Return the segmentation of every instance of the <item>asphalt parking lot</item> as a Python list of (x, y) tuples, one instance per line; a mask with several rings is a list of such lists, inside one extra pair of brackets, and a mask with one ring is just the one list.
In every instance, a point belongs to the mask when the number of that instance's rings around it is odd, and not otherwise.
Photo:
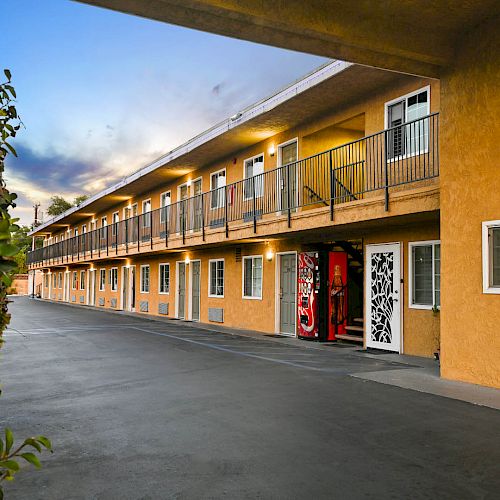
[(500, 411), (450, 399), (352, 377), (354, 373), (404, 369), (408, 367), (372, 357), (355, 356), (350, 349), (319, 350), (262, 339), (218, 333), (176, 321), (163, 322), (17, 297), (11, 305), (13, 317), (1, 354), (0, 371), (3, 393), (0, 403), (2, 426), (10, 426), (16, 435), (45, 434), (53, 440), (54, 455), (44, 455), (42, 471), (29, 468), (6, 486), (7, 499), (64, 499), (269, 498), (284, 499), (323, 498), (448, 498), (452, 499), (497, 498), (500, 487)]

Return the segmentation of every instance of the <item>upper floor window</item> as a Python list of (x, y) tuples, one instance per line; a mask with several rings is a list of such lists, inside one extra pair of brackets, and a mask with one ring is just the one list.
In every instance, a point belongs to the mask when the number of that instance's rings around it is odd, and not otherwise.
[(211, 197), (210, 205), (212, 209), (222, 208), (225, 204), (225, 195), (226, 177), (226, 173), (225, 169), (217, 172), (212, 173), (210, 177), (210, 181)]
[(244, 161), (244, 200), (252, 199), (254, 197), (263, 197), (264, 188), (263, 176), (264, 168), (264, 154), (259, 155)]
[(424, 242), (409, 243), (410, 264), (410, 284), (409, 289), (410, 307), (424, 309), (429, 309), (440, 306), (440, 241), (424, 241)]
[(101, 238), (104, 238), (106, 235), (107, 221), (107, 217), (105, 216), (101, 218), (101, 223), (100, 234)]
[(151, 226), (151, 201), (149, 198), (148, 200), (144, 200), (142, 203), (142, 226), (146, 228)]
[(171, 204), (171, 193), (169, 190), (168, 192), (162, 193), (160, 196), (160, 223), (164, 224), (168, 217), (168, 208)]
[(483, 222), (482, 227), (482, 247), (483, 269), (483, 293), (500, 294), (500, 220), (493, 221)]
[(119, 212), (114, 212), (112, 215), (112, 235), (113, 237), (117, 235), (118, 226), (119, 218)]
[(387, 133), (387, 155), (388, 159), (392, 160), (404, 157), (423, 153), (428, 151), (429, 134), (429, 123), (428, 119), (421, 119), (430, 114), (430, 86), (386, 103), (386, 126), (389, 130)]

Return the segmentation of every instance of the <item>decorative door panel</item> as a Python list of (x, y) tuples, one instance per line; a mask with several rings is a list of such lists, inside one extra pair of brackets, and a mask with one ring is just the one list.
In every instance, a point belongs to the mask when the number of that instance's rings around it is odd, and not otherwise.
[(365, 292), (366, 300), (365, 307), (366, 315), (365, 319), (366, 325), (366, 347), (400, 352), (401, 322), (400, 277), (400, 243), (378, 245), (367, 245), (366, 250), (365, 275), (366, 279)]

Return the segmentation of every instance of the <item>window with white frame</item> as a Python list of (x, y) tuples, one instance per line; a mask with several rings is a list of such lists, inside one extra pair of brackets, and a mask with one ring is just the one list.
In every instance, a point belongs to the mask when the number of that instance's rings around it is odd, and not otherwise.
[(101, 222), (100, 235), (101, 238), (105, 238), (106, 236), (107, 221), (107, 217), (105, 216), (101, 218)]
[(75, 290), (78, 288), (78, 275), (77, 271), (74, 271), (72, 274), (72, 289)]
[(168, 294), (170, 285), (170, 265), (167, 263), (159, 263), (159, 293), (164, 294)]
[(44, 287), (47, 288), (49, 287), (49, 275), (47, 272), (44, 276)]
[(111, 289), (113, 291), (117, 291), (118, 287), (118, 268), (112, 268), (111, 267), (109, 276)]
[(224, 259), (216, 259), (212, 260), (209, 260), (209, 297), (224, 297)]
[(428, 87), (386, 103), (386, 120), (387, 128), (390, 129), (387, 133), (387, 156), (389, 160), (393, 160), (407, 156), (424, 153), (428, 151), (429, 134), (429, 123), (428, 119), (421, 119), (430, 114), (430, 88)]
[(77, 228), (75, 228), (74, 231), (74, 236), (77, 237), (78, 237), (79, 233)]
[(492, 221), (483, 222), (482, 227), (482, 247), (483, 269), (483, 292), (486, 293), (500, 294), (500, 220)]
[(142, 227), (147, 228), (151, 227), (151, 201), (149, 198), (148, 200), (144, 200), (142, 203), (142, 215), (143, 213), (142, 222)]
[(410, 290), (409, 289), (410, 308), (431, 309), (434, 307), (440, 307), (440, 241), (424, 241), (422, 242), (413, 242), (409, 244)]
[(100, 274), (99, 289), (100, 291), (104, 291), (105, 290), (106, 276), (106, 270), (104, 269), (100, 269)]
[(225, 204), (225, 195), (226, 177), (226, 173), (225, 169), (220, 171), (212, 173), (210, 177), (210, 181), (211, 197), (210, 205), (212, 209), (222, 208)]
[(169, 190), (168, 192), (162, 193), (160, 196), (160, 224), (164, 224), (168, 217), (169, 206), (171, 205), (171, 193)]
[[(63, 283), (63, 273), (61, 272), (59, 272), (57, 277), (58, 281), (58, 288), (61, 289), (62, 289)], [(54, 278), (54, 287), (55, 287), (55, 280)], [(54, 274), (54, 277), (55, 279), (56, 277)]]
[(141, 265), (140, 272), (140, 281), (141, 293), (149, 293), (150, 285), (150, 266), (148, 265)]
[(112, 215), (112, 225), (111, 232), (112, 230), (112, 235), (114, 238), (117, 234), (119, 218), (119, 212), (114, 212)]
[(262, 265), (263, 261), (262, 256), (247, 256), (243, 258), (243, 298), (255, 298), (262, 299)]
[[(52, 279), (52, 288), (56, 288), (56, 274), (53, 274)], [(61, 288), (60, 286), (59, 288)]]
[(82, 270), (80, 273), (80, 288), (81, 290), (85, 290), (85, 275), (86, 271)]
[(255, 195), (256, 198), (264, 196), (264, 183), (263, 179), (264, 165), (264, 155), (261, 154), (244, 161), (244, 200), (252, 199)]

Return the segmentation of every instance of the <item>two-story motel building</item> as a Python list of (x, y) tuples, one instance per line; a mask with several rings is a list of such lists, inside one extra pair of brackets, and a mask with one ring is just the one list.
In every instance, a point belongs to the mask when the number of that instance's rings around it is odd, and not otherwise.
[[(253, 330), (260, 332), (357, 343), (372, 348), (429, 357), (439, 350), (440, 320), (440, 287), (439, 80), (406, 75), (338, 61), (334, 61), (199, 135), (89, 200), (36, 228), (32, 236), (43, 239), (43, 247), (29, 253), (30, 270), (43, 270), (44, 277), (40, 292), (43, 299)], [(491, 286), (498, 286), (498, 260), (491, 264)], [(495, 231), (491, 250), (498, 253), (500, 236)]]

